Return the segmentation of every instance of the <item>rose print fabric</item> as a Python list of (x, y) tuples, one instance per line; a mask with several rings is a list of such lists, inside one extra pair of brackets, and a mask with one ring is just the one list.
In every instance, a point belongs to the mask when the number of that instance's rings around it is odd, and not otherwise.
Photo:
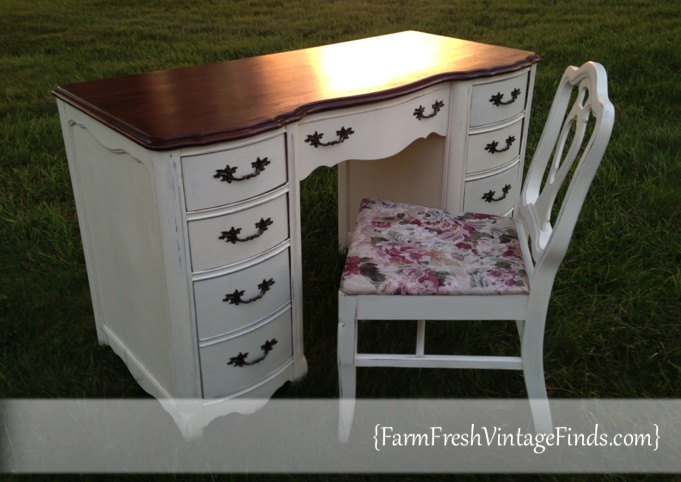
[(341, 292), (352, 295), (463, 295), (528, 294), (529, 284), (513, 220), (507, 217), (472, 213), (454, 213), (443, 210), (373, 199), (364, 199), (361, 203), (358, 219), (341, 280)]

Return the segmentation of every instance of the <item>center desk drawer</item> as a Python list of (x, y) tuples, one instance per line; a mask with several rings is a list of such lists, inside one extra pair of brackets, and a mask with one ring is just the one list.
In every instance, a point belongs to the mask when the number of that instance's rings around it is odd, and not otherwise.
[(260, 326), (231, 338), (213, 343), (201, 344), (199, 348), (204, 398), (212, 398), (226, 396), (251, 385), (264, 378), (279, 368), (293, 356), (292, 340), (291, 309), (286, 309), (279, 312)]
[(337, 110), (310, 116), (299, 123), (300, 140), (297, 147), (297, 163), (315, 167), (321, 165), (331, 166), (345, 160), (358, 159), (380, 159), (389, 157), (401, 151), (417, 139), (436, 133), (443, 136), (447, 134), (450, 90), (449, 84), (444, 84), (418, 93), (404, 96), (367, 107), (363, 111), (357, 108)]
[(291, 302), (289, 248), (285, 245), (276, 251), (262, 257), (253, 263), (244, 263), (246, 266), (218, 276), (194, 281), (194, 293), (199, 342), (230, 333), (261, 321)]
[(283, 191), (237, 207), (233, 207), (231, 211), (219, 212), (211, 216), (190, 218), (188, 225), (189, 243), (192, 269), (195, 273), (245, 260), (273, 248), (289, 237), (288, 208), (288, 192)]
[(191, 211), (215, 207), (244, 200), (277, 188), (287, 182), (286, 151), (284, 134), (279, 134), (274, 137), (243, 145), (234, 148), (182, 157), (182, 172), (187, 210)]

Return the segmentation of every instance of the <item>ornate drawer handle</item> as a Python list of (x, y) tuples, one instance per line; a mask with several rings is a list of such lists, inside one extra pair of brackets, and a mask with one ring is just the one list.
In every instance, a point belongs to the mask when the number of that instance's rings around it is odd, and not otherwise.
[(502, 189), (502, 196), (494, 199), (495, 191), (491, 190), (487, 193), (483, 194), (482, 199), (489, 203), (494, 202), (500, 201), (506, 198), (508, 193), (511, 189), (511, 185), (507, 183)]
[(350, 135), (354, 134), (354, 130), (350, 127), (350, 128), (341, 127), (341, 129), (335, 132), (339, 139), (325, 143), (320, 141), (324, 134), (316, 131), (313, 135), (308, 135), (305, 141), (311, 145), (316, 148), (320, 146), (330, 146), (342, 143), (350, 137)]
[(230, 358), (230, 361), (226, 364), (236, 367), (251, 366), (256, 364), (264, 360), (272, 349), (277, 344), (277, 340), (274, 337), (273, 339), (265, 342), (266, 343), (260, 347), (263, 351), (263, 355), (259, 358), (251, 361), (246, 361), (246, 359), (249, 354), (248, 352), (244, 353), (240, 352), (238, 356)]
[(264, 168), (271, 163), (266, 156), (262, 160), (259, 156), (256, 161), (252, 162), (251, 165), (254, 169), (254, 172), (245, 175), (241, 177), (235, 177), (234, 174), (238, 167), (231, 167), (228, 165), (223, 169), (217, 169), (216, 173), (213, 177), (229, 183), (233, 181), (243, 181), (257, 176), (266, 169)]
[(268, 280), (266, 279), (256, 286), (260, 290), (259, 294), (249, 299), (245, 300), (241, 298), (245, 291), (236, 289), (232, 294), (226, 294), (222, 302), (229, 302), (229, 304), (233, 304), (238, 306), (240, 304), (248, 304), (258, 300), (264, 297), (265, 293), (270, 290), (271, 286), (276, 282), (271, 278)]
[(515, 136), (509, 136), (505, 142), (507, 146), (499, 150), (498, 147), (499, 144), (496, 140), (486, 145), (485, 150), (492, 154), (504, 152), (509, 150), (512, 145), (515, 141)]
[(515, 88), (511, 93), (511, 99), (505, 103), (503, 100), (504, 94), (500, 93), (500, 92), (495, 95), (492, 95), (489, 101), (497, 107), (504, 105), (509, 105), (515, 102), (519, 97), (521, 93), (521, 89)]
[(419, 120), (431, 118), (435, 117), (438, 113), (444, 106), (444, 102), (437, 100), (432, 106), (432, 113), (428, 115), (424, 115), (425, 107), (421, 106), (415, 109), (413, 115)]
[(263, 234), (273, 222), (270, 218), (265, 219), (261, 218), (259, 222), (255, 223), (255, 227), (258, 229), (257, 233), (251, 235), (244, 238), (240, 238), (237, 236), (241, 233), (241, 228), (231, 227), (229, 231), (222, 231), (218, 239), (235, 244), (238, 242), (246, 242), (257, 238)]

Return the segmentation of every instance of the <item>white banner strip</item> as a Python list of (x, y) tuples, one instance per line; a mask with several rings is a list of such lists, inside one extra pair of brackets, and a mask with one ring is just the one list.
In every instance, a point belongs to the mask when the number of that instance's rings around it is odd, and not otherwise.
[(157, 400), (5, 400), (0, 403), (0, 471), (9, 473), (437, 473), (681, 473), (681, 400), (551, 400), (553, 430), (543, 434), (534, 434), (528, 400), (469, 400), (465, 399), (419, 400), (357, 400), (349, 443), (338, 442), (338, 400), (310, 400), (274, 399), (253, 414), (224, 413), (262, 405), (262, 401), (241, 401), (230, 404), (209, 404), (203, 400), (165, 401), (166, 411)]

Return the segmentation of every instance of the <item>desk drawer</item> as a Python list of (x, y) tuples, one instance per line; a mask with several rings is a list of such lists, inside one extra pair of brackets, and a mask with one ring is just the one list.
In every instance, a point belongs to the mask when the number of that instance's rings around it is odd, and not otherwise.
[(468, 161), (466, 170), (467, 174), (498, 168), (510, 162), (520, 154), (523, 130), (523, 119), (519, 119), (514, 123), (499, 129), (472, 134), (468, 137), (467, 156)]
[(286, 152), (284, 134), (240, 147), (190, 156), (182, 157), (182, 172), (187, 210), (192, 211), (214, 207), (244, 200), (279, 187), (287, 182)]
[(264, 256), (258, 263), (227, 274), (194, 282), (194, 293), (199, 340), (202, 341), (229, 333), (260, 321), (271, 315), (291, 301), (289, 249), (287, 248), (270, 256)]
[(436, 133), (443, 136), (447, 134), (449, 105), (449, 83), (426, 91), (377, 104), (358, 113), (358, 108), (328, 112), (312, 116), (300, 122), (297, 162), (304, 165), (303, 169), (306, 173), (321, 165), (331, 166), (345, 160), (358, 159), (382, 159), (400, 152), (415, 140)]
[(283, 365), (293, 356), (292, 339), (291, 310), (287, 309), (267, 323), (255, 329), (233, 338), (220, 342), (201, 346), (199, 352), (204, 398), (216, 398), (230, 395), (257, 382)]
[(471, 104), (470, 126), (475, 127), (494, 123), (509, 119), (520, 114), (524, 111), (526, 103), (529, 73), (525, 72), (523, 74), (499, 81), (475, 85), (473, 89)]
[(249, 205), (243, 209), (225, 214), (216, 213), (214, 216), (188, 221), (188, 230), (192, 272), (198, 272), (238, 262), (257, 255), (277, 245), (289, 237), (288, 208), (288, 193), (284, 192), (273, 198), (266, 197), (260, 202)]
[(519, 194), (520, 185), (519, 180), (519, 176), (520, 162), (518, 161), (507, 169), (498, 173), (489, 176), (467, 180), (465, 184), (464, 203), (464, 211), (471, 212), (476, 212), (499, 215), (505, 215), (513, 209), (515, 201)]

